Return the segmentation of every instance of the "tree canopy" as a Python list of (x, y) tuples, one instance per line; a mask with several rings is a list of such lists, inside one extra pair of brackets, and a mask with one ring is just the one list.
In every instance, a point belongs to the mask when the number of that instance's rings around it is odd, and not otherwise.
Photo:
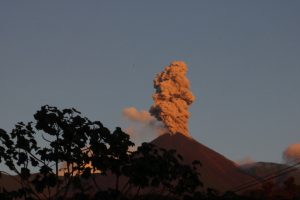
[[(9, 133), (0, 128), (0, 161), (18, 176), (13, 176), (17, 186), (12, 190), (1, 188), (1, 199), (15, 199), (19, 198), (36, 200), (41, 199), (113, 199), (125, 199), (145, 197), (147, 195), (156, 193), (171, 198), (191, 197), (202, 185), (196, 168), (201, 164), (196, 161), (189, 165), (183, 164), (181, 156), (177, 154), (175, 150), (168, 150), (157, 147), (149, 143), (144, 143), (134, 151), (129, 151), (134, 145), (129, 136), (118, 127), (112, 132), (99, 121), (92, 121), (85, 117), (82, 117), (80, 112), (73, 108), (60, 110), (56, 107), (45, 105), (34, 114), (35, 121), (26, 123), (20, 122), (16, 124), (14, 129)], [(106, 187), (107, 183), (99, 181), (103, 177), (108, 177), (116, 182), (113, 187)], [(39, 136), (43, 140), (36, 140)]]

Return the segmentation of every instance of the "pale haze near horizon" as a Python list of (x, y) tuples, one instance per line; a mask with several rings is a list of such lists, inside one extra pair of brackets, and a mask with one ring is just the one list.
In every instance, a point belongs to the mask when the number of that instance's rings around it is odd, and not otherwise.
[(185, 3), (180, 1), (153, 1), (146, 3), (135, 1), (117, 3), (109, 2), (57, 1), (46, 2), (30, 1), (1, 1), (0, 6), (0, 79), (1, 96), (0, 107), (0, 127), (9, 131), (17, 121), (32, 121), (32, 115), (44, 104), (54, 105), (60, 108), (75, 107), (91, 120), (99, 120), (112, 130), (117, 126), (124, 128), (129, 126), (128, 122), (122, 118), (122, 109), (131, 106), (141, 109), (148, 110), (152, 103), (153, 82), (154, 76), (173, 60), (182, 60), (189, 66), (188, 77), (196, 100), (191, 107), (190, 133), (194, 139), (233, 160), (249, 158), (255, 161), (281, 162), (284, 149), (290, 144), (300, 142), (300, 36), (300, 2), (294, 1), (206, 1)]

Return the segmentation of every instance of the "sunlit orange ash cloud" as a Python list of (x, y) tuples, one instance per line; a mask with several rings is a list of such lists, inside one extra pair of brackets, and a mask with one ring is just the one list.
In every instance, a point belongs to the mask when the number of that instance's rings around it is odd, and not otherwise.
[(152, 116), (151, 116), (149, 112), (144, 110), (139, 111), (134, 107), (126, 107), (128, 108), (124, 108), (122, 112), (124, 117), (125, 117), (133, 121), (138, 122), (150, 123), (156, 119)]
[(288, 146), (286, 150), (283, 153), (283, 158), (286, 162), (291, 163), (300, 162), (300, 143), (295, 143), (297, 144), (292, 144)]
[[(161, 135), (167, 132), (163, 124), (160, 122), (147, 111), (145, 110), (138, 110), (134, 107), (128, 107), (123, 109), (122, 113), (124, 118), (125, 118), (133, 122), (135, 122), (141, 126), (136, 127), (132, 127), (132, 126), (127, 128), (126, 132), (131, 135), (132, 139), (133, 138), (139, 135), (141, 135), (140, 136), (144, 134), (149, 133), (149, 128), (151, 129), (151, 133), (155, 135), (155, 136), (160, 135)], [(138, 131), (136, 130), (141, 129)]]
[(171, 134), (180, 133), (184, 135), (189, 136), (188, 124), (189, 114), (190, 116), (188, 109), (195, 99), (194, 96), (190, 90), (190, 86), (189, 81), (186, 77), (187, 67), (185, 63), (180, 61), (173, 61), (169, 66), (165, 67), (164, 71), (158, 74), (157, 75), (154, 80), (154, 87), (156, 91), (153, 95), (154, 102), (150, 109), (151, 114), (165, 125), (167, 129)]

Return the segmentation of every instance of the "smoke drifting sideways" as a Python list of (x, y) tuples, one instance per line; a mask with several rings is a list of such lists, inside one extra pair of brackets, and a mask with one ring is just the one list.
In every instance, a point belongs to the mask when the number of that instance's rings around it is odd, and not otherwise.
[(140, 141), (145, 141), (154, 139), (154, 138), (167, 132), (167, 131), (162, 123), (156, 120), (148, 111), (144, 110), (140, 110), (140, 111), (134, 107), (127, 107), (122, 110), (122, 114), (124, 118), (132, 122), (132, 125), (126, 128), (124, 132), (128, 133), (135, 142)]
[(239, 166), (248, 165), (252, 164), (256, 162), (251, 156), (246, 156), (243, 158), (235, 161), (236, 166)]
[(153, 94), (153, 98), (154, 102), (150, 109), (150, 114), (163, 123), (170, 134), (180, 133), (186, 136), (191, 137), (189, 133), (188, 125), (188, 121), (190, 114), (188, 110), (189, 106), (195, 101), (195, 97), (190, 90), (190, 85), (189, 81), (186, 76), (188, 69), (185, 63), (181, 61), (173, 61), (170, 65), (165, 67), (164, 71), (156, 75), (154, 82), (155, 93)]
[(300, 143), (294, 143), (296, 144), (292, 144), (287, 147), (283, 153), (283, 158), (286, 163), (290, 164), (294, 164), (300, 162)]
[(151, 116), (149, 112), (145, 110), (138, 111), (135, 107), (127, 107), (129, 108), (124, 108), (122, 112), (123, 116), (126, 118), (136, 122), (148, 123), (151, 124), (154, 120), (155, 122), (155, 118)]

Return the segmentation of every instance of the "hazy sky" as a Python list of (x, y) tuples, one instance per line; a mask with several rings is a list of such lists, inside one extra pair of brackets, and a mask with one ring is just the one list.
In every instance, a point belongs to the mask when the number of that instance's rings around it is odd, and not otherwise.
[(294, 1), (152, 1), (75, 1), (0, 1), (0, 127), (9, 131), (17, 121), (31, 121), (33, 115), (41, 105), (48, 104), (61, 108), (75, 107), (91, 120), (99, 120), (111, 129), (117, 126), (125, 128), (129, 125), (122, 117), (121, 111), (125, 107), (134, 106), (140, 109), (149, 109), (152, 103), (153, 83), (154, 76), (173, 60), (184, 60), (189, 68), (188, 76), (191, 84), (191, 89), (197, 98), (191, 109), (190, 132), (195, 139), (233, 160), (238, 160), (248, 156), (257, 161), (266, 161), (281, 162), (282, 151), (291, 143), (300, 142), (300, 25), (300, 1)]

